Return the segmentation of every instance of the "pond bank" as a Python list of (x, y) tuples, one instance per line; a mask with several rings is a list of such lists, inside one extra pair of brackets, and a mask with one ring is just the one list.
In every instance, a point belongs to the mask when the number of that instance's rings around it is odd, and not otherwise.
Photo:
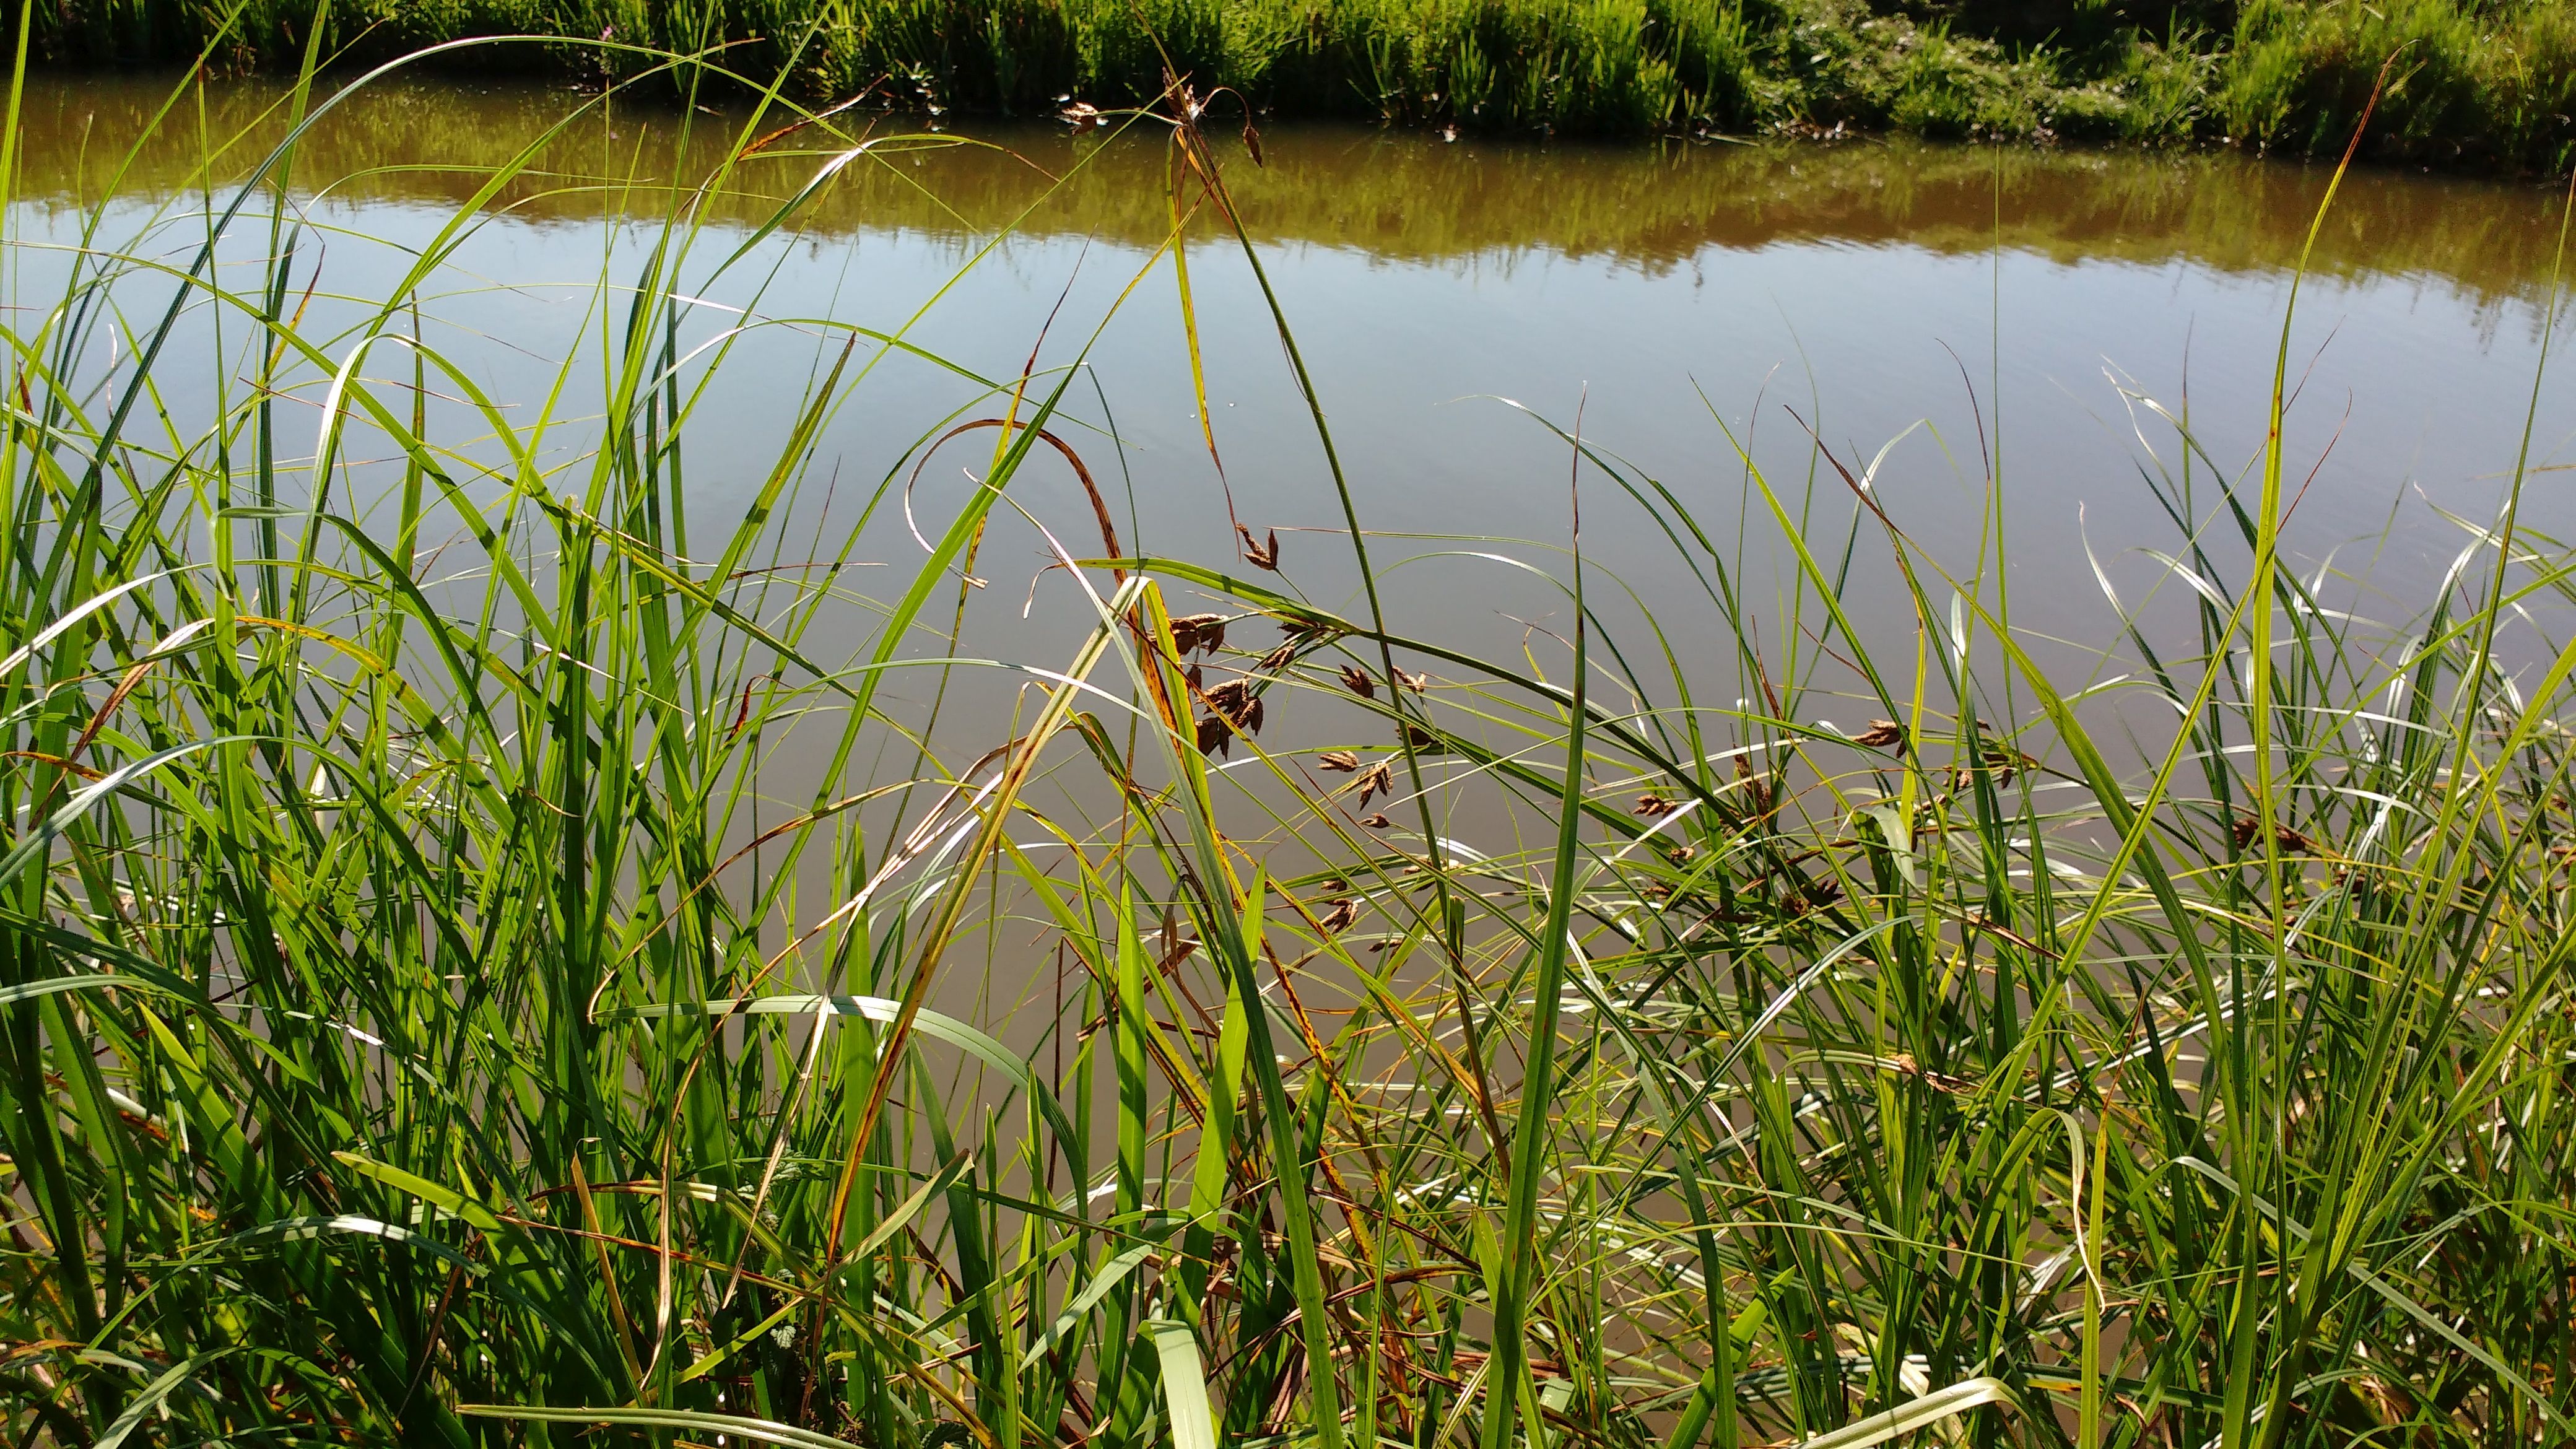
[[(2392, 5), (2205, 0), (1934, 0), (1141, 0), (735, 0), (691, 8), (615, 0), (457, 0), (436, 5), (364, 0), (328, 8), (317, 54), (361, 59), (469, 37), (551, 36), (463, 58), (478, 72), (500, 65), (598, 81), (651, 68), (650, 51), (722, 50), (733, 73), (763, 81), (786, 70), (803, 97), (839, 99), (874, 87), (894, 104), (941, 110), (1047, 115), (1068, 98), (1108, 107), (1148, 100), (1162, 89), (1163, 56), (1204, 91), (1229, 87), (1267, 116), (1371, 119), (1482, 131), (1594, 135), (1815, 133), (1840, 127), (1942, 136), (2230, 146), (2286, 154), (2338, 153), (2360, 118), (2383, 62), (2401, 56), (2367, 132), (2365, 158), (2458, 168), (2564, 174), (2576, 152), (2576, 9), (2571, 0), (2404, 0)], [(294, 66), (312, 40), (313, 4), (287, 0), (252, 6), (228, 29), (219, 11), (169, 0), (39, 10), (33, 30), (39, 56), (65, 63), (183, 59), (207, 52), (233, 68)]]

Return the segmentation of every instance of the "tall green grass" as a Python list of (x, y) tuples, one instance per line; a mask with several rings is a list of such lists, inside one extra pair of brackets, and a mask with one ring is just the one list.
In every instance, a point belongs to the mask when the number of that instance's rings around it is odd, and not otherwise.
[[(829, 420), (864, 396), (876, 342), (826, 318), (809, 392), (721, 510), (687, 482), (717, 374), (694, 300), (740, 284), (745, 232), (701, 224), (694, 177), (595, 287), (599, 405), (489, 395), (439, 340), (431, 279), (475, 220), (469, 205), (353, 323), (304, 308), (319, 238), (288, 197), (292, 136), (251, 178), (215, 188), (184, 249), (91, 240), (54, 293), (12, 296), (0, 592), (4, 915), (0, 913), (0, 1422), (14, 1443), (538, 1443), (1499, 1445), (2516, 1443), (2558, 1440), (2576, 1411), (2569, 1077), (2570, 554), (2503, 511), (2413, 611), (2373, 620), (2278, 552), (2293, 459), (2213, 460), (2178, 413), (2141, 477), (2177, 525), (2153, 597), (2105, 589), (2133, 624), (2097, 667), (2044, 665), (2004, 586), (2003, 479), (1989, 475), (1979, 557), (1928, 558), (1832, 454), (1796, 484), (1743, 461), (1735, 519), (1560, 430), (1569, 508), (1561, 642), (1490, 660), (1411, 633), (1374, 587), (1392, 561), (1341, 486), (1362, 592), (1344, 609), (1300, 593), (1312, 536), (1218, 560), (1158, 557), (1108, 510), (1022, 519), (1023, 474), (1112, 446), (1069, 415), (1078, 366), (992, 379), (964, 437), (981, 483), (903, 577), (859, 573), (861, 534), (813, 536)], [(1083, 606), (1058, 655), (978, 662), (949, 633), (988, 531), (1044, 539)], [(1703, 593), (1622, 636), (1595, 605), (1575, 520), (1627, 511), (1656, 523)], [(1027, 680), (1016, 706), (923, 717), (892, 677)], [(1169, 205), (1228, 211), (1218, 148), (1178, 124)], [(1897, 617), (1855, 617), (1864, 574), (1902, 583)]]
[[(2386, 7), (2338, 6), (2299, 7), (2261, 0), (2245, 6), (2237, 19), (2234, 46), (2211, 109), (2231, 134), (2296, 152), (2332, 151), (2357, 124), (2364, 124), (2378, 155), (2432, 162), (2485, 161), (2566, 171), (2576, 157), (2576, 137), (2568, 118), (2576, 113), (2576, 8), (2557, 3), (2457, 7), (2418, 1)], [(2368, 110), (2378, 71), (2393, 62), (2397, 86), (2377, 115)]]
[(63, 61), (179, 60), (209, 51), (223, 65), (292, 67), (309, 47), (366, 60), (470, 36), (544, 36), (555, 42), (473, 54), (474, 65), (510, 64), (596, 83), (650, 69), (654, 52), (722, 48), (729, 64), (752, 78), (788, 71), (792, 89), (809, 97), (1048, 115), (1069, 99), (1110, 106), (1147, 104), (1162, 92), (1167, 61), (1206, 94), (1223, 89), (1264, 111), (1548, 133), (1811, 132), (1854, 126), (1936, 135), (2163, 143), (2224, 142), (2267, 151), (2333, 155), (2359, 122), (2384, 63), (2398, 59), (2365, 136), (2368, 157), (2564, 174), (2576, 155), (2576, 7), (2567, 0), (2408, 0), (2390, 7), (2339, 0), (2156, 0), (2143, 6), (2071, 0), (1090, 0), (278, 0), (109, 0), (33, 8), (40, 51)]

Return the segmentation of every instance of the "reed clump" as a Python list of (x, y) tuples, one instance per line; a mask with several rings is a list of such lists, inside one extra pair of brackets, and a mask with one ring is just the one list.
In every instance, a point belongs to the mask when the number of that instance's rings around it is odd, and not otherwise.
[[(973, 450), (977, 485), (862, 572), (906, 473), (835, 514), (825, 431), (896, 336), (763, 317), (758, 247), (692, 210), (727, 180), (670, 186), (660, 231), (603, 264), (595, 348), (533, 398), (490, 396), (437, 322), (463, 207), (380, 296), (313, 308), (319, 237), (284, 186), (296, 139), (129, 246), (108, 229), (49, 261), (13, 237), (0, 667), (0, 1428), (19, 1444), (762, 1442), (796, 1447), (1699, 1444), (2520, 1444), (2566, 1436), (2575, 1407), (2570, 833), (2576, 555), (2516, 522), (2522, 474), (2432, 595), (2392, 614), (2278, 553), (2294, 459), (2220, 469), (2178, 418), (2142, 473), (2178, 528), (2154, 598), (2123, 594), (2100, 668), (2044, 666), (2005, 589), (2000, 481), (1987, 479), (1984, 557), (1947, 572), (1821, 450), (1815, 491), (1731, 467), (1743, 519), (1714, 521), (1567, 429), (1548, 439), (1584, 516), (1634, 508), (1662, 525), (1698, 597), (1617, 636), (1569, 513), (1555, 646), (1480, 659), (1383, 610), (1387, 552), (1336, 473), (1356, 587), (1302, 592), (1330, 537), (1247, 527), (1234, 557), (1165, 558), (1118, 507), (1023, 517), (1029, 478), (1116, 445), (1073, 413), (1080, 366), (1032, 365), (915, 447)], [(1059, 652), (954, 637), (969, 575), (1005, 530), (1048, 552)], [(730, 349), (777, 335), (813, 350), (810, 384), (761, 458), (699, 410)], [(1168, 204), (1230, 216), (1217, 149), (1174, 119)], [(943, 711), (894, 678), (1013, 681), (996, 708)], [(1856, 570), (1902, 581), (1896, 618), (1855, 617)], [(812, 125), (817, 177), (871, 153)], [(693, 492), (713, 445), (743, 489)], [(733, 158), (786, 119), (743, 120)]]
[(1954, 137), (2232, 144), (2304, 155), (2340, 151), (2392, 56), (2394, 73), (2365, 132), (2365, 156), (2560, 174), (2576, 157), (2576, 4), (2568, 0), (2412, 0), (2386, 7), (2327, 0), (2154, 0), (2134, 6), (2059, 0), (821, 0), (347, 0), (111, 1), (34, 10), (40, 52), (62, 62), (213, 57), (235, 67), (293, 67), (309, 50), (374, 58), (472, 36), (527, 35), (555, 42), (475, 57), (602, 83), (650, 67), (653, 53), (719, 47), (746, 76), (788, 71), (801, 94), (837, 100), (865, 91), (898, 106), (1047, 115), (1069, 100), (1110, 107), (1149, 103), (1164, 90), (1167, 63), (1205, 94), (1225, 89), (1266, 114), (1357, 118), (1511, 132), (1613, 135), (1693, 132), (1835, 134), (1852, 127)]

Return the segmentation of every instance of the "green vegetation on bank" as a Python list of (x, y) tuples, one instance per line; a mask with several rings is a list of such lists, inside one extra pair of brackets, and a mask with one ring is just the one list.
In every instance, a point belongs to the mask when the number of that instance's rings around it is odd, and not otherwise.
[(645, 53), (595, 43), (686, 51), (738, 41), (728, 63), (755, 77), (789, 64), (807, 97), (838, 99), (872, 87), (893, 103), (1046, 115), (1064, 96), (1103, 106), (1144, 103), (1164, 88), (1164, 53), (1203, 93), (1225, 86), (1270, 113), (1586, 134), (1813, 132), (1845, 125), (1929, 134), (2159, 143), (2212, 141), (2299, 155), (2340, 150), (2386, 61), (2397, 57), (2392, 86), (2368, 130), (2371, 157), (2559, 173), (2576, 155), (2576, 0), (1732, 0), (345, 0), (325, 6), (309, 0), (96, 0), (34, 9), (42, 53), (66, 62), (191, 58), (208, 46), (224, 65), (295, 65), (320, 23), (322, 47), (376, 56), (466, 36), (531, 33), (576, 42), (524, 55), (523, 63), (589, 79), (646, 66)]
[[(2530, 440), (2436, 592), (2401, 606), (2277, 552), (2303, 460), (2209, 458), (2175, 414), (2141, 469), (2177, 535), (2152, 593), (2130, 581), (2099, 662), (2047, 667), (2005, 584), (2004, 484), (1975, 441), (1951, 439), (1985, 498), (1978, 557), (1933, 559), (1823, 450), (1803, 481), (1756, 469), (1712, 418), (1713, 477), (1650, 479), (1570, 433), (1539, 432), (1532, 484), (1659, 523), (1696, 596), (1614, 630), (1617, 559), (1548, 549), (1556, 635), (1487, 659), (1415, 633), (1379, 591), (1407, 561), (1329, 465), (1345, 530), (1276, 534), (1252, 495), (1239, 556), (1168, 558), (1130, 506), (1029, 518), (1042, 478), (1115, 479), (1106, 420), (1080, 418), (1079, 318), (876, 481), (847, 476), (825, 441), (911, 353), (800, 298), (763, 298), (763, 251), (694, 210), (725, 175), (661, 185), (662, 226), (579, 278), (594, 342), (525, 394), (493, 396), (442, 318), (474, 207), (402, 241), (410, 272), (369, 298), (332, 293), (337, 235), (271, 184), (286, 152), (124, 239), (109, 196), (82, 248), (11, 242), (0, 550), (0, 1430), (12, 1444), (783, 1445), (1630, 1449), (1941, 1442), (2062, 1446), (2531, 1445), (2576, 1433), (2575, 896), (2562, 843), (2576, 828), (2576, 552), (2517, 523)], [(759, 346), (812, 359), (808, 387), (758, 457), (719, 413), (727, 358)], [(1036, 551), (1046, 611), (969, 614), (969, 574)], [(1213, 148), (1181, 130), (1164, 204), (1225, 209)], [(2196, 402), (2279, 418), (2287, 344), (2270, 395)], [(1862, 574), (1903, 583), (1886, 618), (1860, 613)], [(729, 122), (735, 158), (779, 118)]]

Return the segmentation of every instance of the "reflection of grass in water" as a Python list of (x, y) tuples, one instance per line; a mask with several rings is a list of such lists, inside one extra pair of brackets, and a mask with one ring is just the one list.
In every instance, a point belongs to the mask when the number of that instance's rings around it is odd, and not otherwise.
[[(1256, 237), (1360, 246), (1379, 256), (1428, 261), (1540, 248), (1661, 268), (1705, 248), (1823, 239), (1975, 252), (1995, 243), (1997, 175), (2006, 189), (2003, 244), (2062, 259), (2186, 260), (2221, 270), (2273, 270), (2299, 246), (2326, 174), (2226, 157), (2057, 154), (1920, 145), (1624, 147), (1443, 143), (1416, 134), (1292, 125), (1266, 137), (1267, 166), (1239, 168), (1235, 194)], [(1078, 234), (1153, 248), (1169, 230), (1158, 137), (1102, 142), (1032, 125), (968, 128), (1003, 147), (902, 154), (850, 168), (798, 214), (807, 233), (893, 228), (973, 239), (1014, 223), (1022, 234)], [(531, 84), (471, 88), (435, 82), (377, 85), (336, 111), (299, 145), (298, 182), (336, 196), (459, 204), (562, 112), (566, 96)], [(2482, 303), (2535, 298), (2548, 275), (2549, 212), (2538, 195), (2369, 173), (2349, 183), (2311, 264), (2320, 272), (2440, 277)], [(167, 94), (162, 78), (50, 77), (31, 87), (20, 192), (74, 209), (116, 179), (125, 195), (163, 197), (191, 187), (200, 158), (191, 136), (167, 135), (129, 167), (107, 139), (141, 134)], [(544, 171), (500, 192), (521, 217), (591, 217), (621, 205), (639, 216), (658, 209), (655, 193), (630, 194), (619, 179), (636, 167), (653, 176), (702, 176), (720, 164), (732, 139), (727, 125), (652, 105), (622, 105), (542, 152)], [(280, 87), (246, 80), (210, 86), (202, 96), (211, 132), (236, 139), (216, 175), (237, 178), (283, 133)], [(738, 170), (708, 216), (752, 227), (805, 181), (813, 157), (783, 153)], [(916, 161), (936, 166), (939, 187), (921, 188)]]
[[(2576, 134), (2576, 5), (2567, 0), (2410, 0), (2384, 7), (2315, 0), (2168, 0), (2138, 8), (2064, 0), (1959, 0), (1873, 5), (1867, 0), (834, 0), (736, 0), (724, 5), (647, 5), (638, 0), (356, 0), (330, 9), (325, 43), (378, 54), (466, 35), (531, 34), (687, 50), (732, 40), (731, 62), (757, 75), (792, 61), (797, 86), (834, 98), (882, 82), (902, 101), (1044, 115), (1066, 94), (1109, 105), (1148, 102), (1164, 86), (1157, 36), (1183, 73), (1288, 113), (1593, 133), (1859, 125), (1941, 135), (2066, 136), (2153, 142), (2222, 139), (2305, 152), (2340, 148), (2383, 61), (2402, 52), (2400, 72), (2373, 125), (2373, 155), (2563, 171)], [(81, 58), (193, 55), (234, 15), (216, 53), (244, 63), (292, 63), (311, 37), (311, 0), (258, 0), (235, 11), (200, 0), (119, 0), (36, 9), (36, 33), (48, 54)], [(517, 63), (592, 78), (645, 65), (645, 54), (563, 44), (510, 53)]]
[[(2144, 477), (2187, 538), (2096, 675), (2052, 678), (2023, 652), (1996, 552), (1949, 574), (1838, 484), (1786, 492), (1746, 464), (1743, 518), (1694, 520), (1661, 485), (1558, 434), (1587, 510), (1646, 509), (1706, 586), (1702, 610), (1607, 635), (1566, 558), (1562, 642), (1489, 660), (1297, 596), (1297, 561), (1092, 560), (1050, 581), (1090, 622), (1069, 657), (1038, 660), (1016, 717), (893, 722), (885, 680), (1015, 651), (944, 634), (957, 575), (1013, 520), (1022, 466), (1055, 467), (1071, 367), (991, 383), (974, 490), (914, 575), (860, 600), (856, 529), (812, 537), (818, 430), (869, 382), (838, 323), (756, 328), (733, 345), (816, 345), (812, 383), (739, 516), (693, 504), (683, 468), (716, 352), (697, 351), (732, 250), (685, 210), (599, 291), (603, 445), (565, 466), (542, 448), (571, 403), (493, 397), (421, 335), (442, 239), (354, 331), (305, 331), (314, 238), (262, 189), (215, 194), (272, 284), (210, 286), (207, 259), (99, 251), (58, 296), (16, 295), (0, 618), (5, 618), (0, 1107), (12, 1252), (0, 1261), (0, 1425), (14, 1442), (573, 1442), (598, 1423), (797, 1445), (1747, 1443), (1818, 1432), (1857, 1446), (1968, 1415), (1984, 1443), (2520, 1442), (2568, 1432), (2570, 1060), (2569, 737), (2568, 552), (2525, 531), (2480, 529), (2449, 587), (2402, 624), (2365, 623), (2368, 590), (2278, 566), (2283, 458), (2233, 490), (2180, 424)], [(1846, 617), (1854, 570), (1902, 577), (1908, 618)], [(1225, 624), (1168, 621), (1167, 589), (1228, 597)], [(851, 662), (819, 655), (830, 628), (867, 640)], [(779, 779), (789, 743), (827, 774)], [(203, 388), (210, 422), (160, 404)]]

